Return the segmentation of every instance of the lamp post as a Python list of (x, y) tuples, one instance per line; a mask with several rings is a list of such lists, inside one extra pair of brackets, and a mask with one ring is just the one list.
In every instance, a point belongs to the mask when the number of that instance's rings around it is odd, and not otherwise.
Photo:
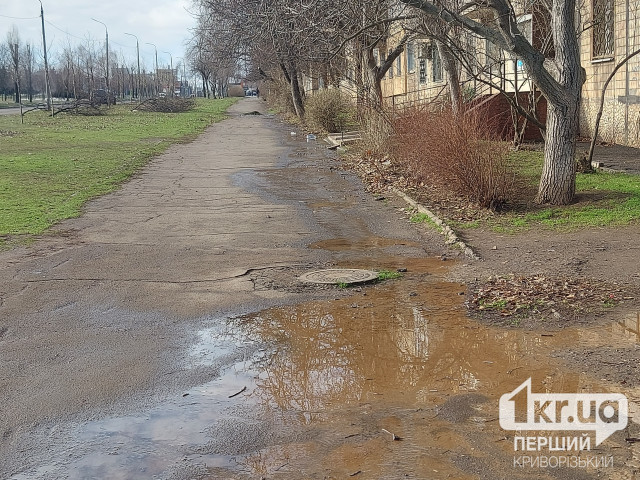
[(45, 31), (43, 6), (41, 0), (39, 0), (41, 7), (41, 23), (42, 27), (43, 49), (44, 56), (45, 76), (45, 86), (47, 102), (47, 110), (51, 110), (53, 115), (53, 109), (51, 99), (51, 94), (48, 63), (47, 50)]
[(101, 23), (104, 27), (104, 32), (105, 32), (104, 36), (105, 40), (104, 42), (106, 46), (107, 54), (107, 70), (105, 74), (105, 81), (107, 88), (107, 105), (109, 105), (109, 30), (107, 30), (107, 25), (103, 22), (94, 18), (90, 18), (95, 22)]
[(138, 100), (140, 100), (141, 84), (140, 62), (139, 43), (138, 37), (134, 34), (128, 33), (125, 32), (126, 35), (133, 36), (136, 40), (137, 62), (137, 94)]
[(171, 80), (172, 86), (171, 84), (170, 96), (174, 96), (175, 85), (175, 81), (173, 69), (173, 65), (172, 54), (169, 52), (163, 51), (162, 53), (168, 54), (170, 57), (170, 62)]
[(155, 51), (155, 74), (154, 79), (156, 95), (158, 95), (158, 89), (159, 91), (158, 84), (158, 68), (157, 53), (157, 49), (156, 45), (152, 43), (146, 42), (146, 44), (153, 46)]

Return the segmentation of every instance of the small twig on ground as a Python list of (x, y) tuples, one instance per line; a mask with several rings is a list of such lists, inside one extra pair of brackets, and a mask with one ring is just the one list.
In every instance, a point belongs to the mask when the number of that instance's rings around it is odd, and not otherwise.
[(387, 430), (383, 428), (382, 431), (392, 436), (392, 440), (397, 441), (401, 440), (402, 438)]
[(228, 398), (233, 398), (239, 395), (248, 389), (247, 388), (245, 385), (241, 390), (236, 393), (229, 396)]

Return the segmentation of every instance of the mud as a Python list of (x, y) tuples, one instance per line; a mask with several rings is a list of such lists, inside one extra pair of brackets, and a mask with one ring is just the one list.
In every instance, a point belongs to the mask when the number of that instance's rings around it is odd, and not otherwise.
[[(605, 326), (569, 327), (560, 332), (509, 329), (483, 324), (465, 316), (465, 285), (451, 280), (453, 270), (470, 268), (462, 261), (442, 261), (451, 256), (437, 233), (408, 223), (399, 203), (375, 201), (352, 175), (337, 170), (322, 146), (293, 139), (285, 128), (266, 116), (241, 116), (262, 107), (258, 99), (248, 99), (223, 123), (192, 144), (169, 151), (118, 192), (91, 203), (85, 216), (59, 226), (67, 235), (44, 239), (33, 247), (2, 254), (0, 342), (1, 365), (0, 476), (20, 480), (59, 478), (272, 479), (405, 479), (634, 478), (640, 468), (639, 444), (624, 441), (638, 435), (638, 383), (627, 376), (602, 376), (590, 368), (587, 352), (635, 352), (639, 346), (631, 319), (612, 318)], [(624, 392), (630, 400), (634, 419), (626, 431), (617, 432), (598, 448), (598, 455), (614, 455), (612, 469), (514, 469), (513, 433), (499, 428), (497, 399), (531, 377), (536, 392)], [(300, 284), (296, 277), (305, 270), (330, 267), (403, 270), (402, 278), (354, 288)]]
[(639, 452), (623, 440), (631, 431), (615, 433), (600, 452), (615, 455), (617, 469), (599, 472), (580, 472), (558, 469), (539, 475), (513, 469), (513, 433), (502, 431), (497, 423), (497, 398), (531, 376), (535, 385), (553, 391), (606, 391), (613, 386), (584, 372), (574, 374), (554, 353), (570, 344), (586, 349), (619, 343), (636, 349), (639, 341), (617, 322), (605, 337), (599, 329), (569, 329), (559, 336), (485, 326), (465, 317), (461, 284), (443, 281), (443, 262), (436, 259), (404, 259), (409, 268), (402, 278), (352, 290), (347, 298), (278, 307), (235, 318), (203, 317), (196, 341), (188, 351), (189, 368), (215, 367), (220, 373), (212, 381), (176, 394), (173, 399), (144, 412), (144, 416), (114, 417), (73, 427), (73, 435), (83, 446), (73, 445), (73, 458), (44, 468), (47, 473), (65, 472), (69, 479), (93, 477), (132, 478), (137, 474), (149, 478), (305, 478), (431, 478), (601, 478), (633, 478), (633, 459)]

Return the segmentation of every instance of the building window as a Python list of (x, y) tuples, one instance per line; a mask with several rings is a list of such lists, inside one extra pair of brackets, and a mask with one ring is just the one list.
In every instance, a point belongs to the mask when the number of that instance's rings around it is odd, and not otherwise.
[(501, 75), (502, 59), (502, 49), (488, 40), (486, 40), (485, 49), (485, 71), (492, 75)]
[[(389, 78), (393, 78), (393, 73), (394, 67), (392, 64), (388, 71), (389, 75)], [(388, 55), (391, 56), (393, 50), (389, 49)]]
[[(523, 36), (526, 38), (529, 43), (533, 43), (533, 18), (531, 14), (522, 16), (518, 20), (518, 27)], [(524, 62), (520, 59), (516, 59), (516, 67), (518, 71), (524, 71)]]
[(402, 55), (399, 55), (396, 60), (396, 76), (401, 76), (402, 74)]
[(428, 44), (424, 43), (420, 43), (418, 46), (419, 70), (419, 84), (423, 85), (427, 84), (428, 75), (427, 72), (427, 61), (430, 55), (430, 48)]
[(434, 82), (441, 82), (443, 79), (442, 66), (442, 62), (437, 48), (434, 44), (431, 49), (432, 57), (432, 77)]
[(593, 58), (600, 58), (613, 56), (614, 52), (614, 0), (592, 0), (593, 23), (592, 36), (592, 49)]
[(415, 71), (415, 52), (413, 43), (409, 43), (408, 45), (407, 43), (407, 69), (409, 73), (414, 73)]

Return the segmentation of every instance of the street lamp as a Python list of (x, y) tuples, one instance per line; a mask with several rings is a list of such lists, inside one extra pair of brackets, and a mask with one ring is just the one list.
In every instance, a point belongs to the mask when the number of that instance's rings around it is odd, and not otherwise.
[(126, 35), (133, 36), (136, 40), (137, 62), (137, 94), (138, 100), (140, 100), (141, 84), (140, 63), (139, 42), (138, 38), (135, 34), (127, 33), (125, 32)]
[(108, 34), (108, 30), (106, 24), (94, 18), (90, 18), (94, 21), (101, 24), (105, 27), (105, 33), (106, 55), (106, 83), (107, 101), (107, 105), (111, 104), (110, 103), (109, 94), (110, 90), (109, 85), (109, 49)]
[(170, 57), (170, 61), (171, 81), (172, 83), (170, 93), (171, 96), (174, 96), (175, 85), (175, 81), (173, 69), (173, 63), (172, 56), (170, 52), (163, 51), (162, 53), (168, 54)]
[(158, 84), (158, 68), (157, 53), (157, 49), (156, 45), (152, 43), (146, 42), (146, 44), (153, 46), (155, 51), (155, 72), (154, 81), (155, 85), (156, 95), (158, 95), (158, 89), (159, 91)]
[(51, 110), (53, 114), (51, 99), (51, 94), (48, 63), (47, 50), (45, 31), (44, 16), (43, 6), (41, 0), (39, 0), (41, 7), (41, 21), (42, 27), (43, 49), (44, 55), (45, 77), (45, 86), (47, 102), (47, 110)]

